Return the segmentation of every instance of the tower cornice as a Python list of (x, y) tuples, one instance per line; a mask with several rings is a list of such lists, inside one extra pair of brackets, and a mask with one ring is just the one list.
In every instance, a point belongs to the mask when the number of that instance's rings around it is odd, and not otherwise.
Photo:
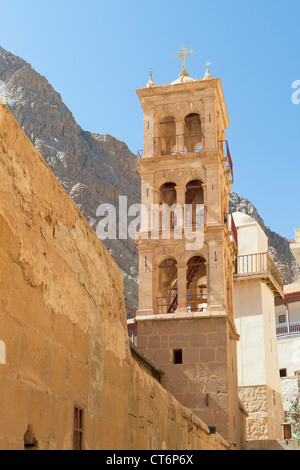
[(216, 78), (209, 80), (196, 80), (191, 82), (175, 83), (177, 84), (160, 85), (149, 88), (142, 88), (135, 90), (141, 103), (142, 108), (144, 109), (150, 106), (161, 103), (162, 96), (168, 96), (169, 103), (174, 94), (174, 100), (178, 100), (178, 94), (182, 95), (186, 94), (189, 98), (199, 91), (198, 99), (209, 98), (213, 98), (217, 97), (222, 111), (222, 115), (224, 123), (224, 129), (227, 129), (230, 125), (223, 90), (221, 80), (220, 78)]

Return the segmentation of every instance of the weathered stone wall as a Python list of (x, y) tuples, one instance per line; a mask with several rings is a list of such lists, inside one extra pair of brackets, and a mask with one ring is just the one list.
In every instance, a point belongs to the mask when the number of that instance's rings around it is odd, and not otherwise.
[(281, 425), (283, 421), (284, 414), (281, 397), (280, 393), (265, 385), (251, 386), (239, 387), (239, 395), (248, 413), (248, 417), (246, 423), (246, 437), (248, 441), (253, 440), (276, 440), (281, 439)]
[[(203, 315), (203, 318), (185, 318), (173, 320), (160, 319), (137, 322), (138, 328), (138, 346), (151, 360), (160, 365), (166, 374), (162, 377), (162, 383), (182, 404), (190, 409), (205, 422), (211, 426), (216, 426), (218, 432), (238, 448), (243, 448), (244, 443), (242, 438), (245, 434), (245, 414), (239, 405), (238, 395), (233, 392), (237, 389), (235, 363), (236, 365), (235, 347), (231, 345), (230, 330), (226, 317), (214, 318)], [(174, 365), (173, 356), (173, 350), (182, 350), (182, 363)]]
[(0, 280), (0, 340), (6, 344), (6, 365), (0, 365), (0, 449), (23, 449), (26, 430), (26, 443), (34, 443), (39, 449), (71, 449), (73, 444), (73, 421), (74, 403), (84, 408), (84, 448), (89, 449), (202, 449), (226, 449), (229, 445), (217, 434), (211, 435), (205, 424), (180, 405), (155, 379), (147, 374), (131, 356), (127, 335), (122, 273), (72, 201), (68, 197), (40, 155), (25, 136), (5, 105), (0, 104), (0, 257), (1, 261)]

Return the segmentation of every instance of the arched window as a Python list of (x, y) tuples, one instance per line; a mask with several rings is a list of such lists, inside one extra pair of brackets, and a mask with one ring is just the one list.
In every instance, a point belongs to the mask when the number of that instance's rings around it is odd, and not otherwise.
[(168, 115), (161, 119), (159, 123), (158, 130), (158, 136), (154, 138), (154, 155), (166, 155), (175, 154), (177, 145), (176, 130), (176, 125), (174, 117), (172, 115)]
[(193, 180), (186, 184), (185, 215), (185, 227), (199, 227), (205, 225), (205, 216), (204, 195), (202, 181), (198, 180)]
[(177, 195), (176, 190), (176, 184), (172, 182), (167, 182), (160, 187), (160, 198), (159, 205), (160, 203), (159, 216), (159, 225), (160, 229), (162, 228), (166, 229), (171, 228), (169, 229), (174, 229), (175, 224), (176, 212), (175, 208), (176, 208)]
[(187, 266), (187, 309), (190, 311), (195, 311), (202, 312), (206, 310), (207, 306), (207, 280), (205, 259), (201, 255), (197, 256), (194, 256), (188, 261)]
[(173, 313), (176, 311), (178, 303), (177, 280), (177, 269), (176, 260), (169, 258), (161, 262), (159, 266), (159, 291), (157, 299), (157, 305), (158, 313)]
[(200, 115), (196, 113), (191, 113), (185, 117), (184, 126), (184, 146), (185, 152), (195, 152), (201, 150), (203, 146), (203, 135), (201, 123)]

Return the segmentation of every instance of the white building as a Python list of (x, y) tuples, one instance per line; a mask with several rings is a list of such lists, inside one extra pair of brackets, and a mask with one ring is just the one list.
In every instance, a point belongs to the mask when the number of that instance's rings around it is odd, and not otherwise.
[(284, 288), (284, 299), (276, 301), (276, 326), (278, 347), (279, 365), (282, 387), (283, 402), (285, 411), (289, 411), (290, 403), (295, 395), (299, 393), (300, 365), (300, 284), (292, 284)]
[(240, 338), (238, 345), (238, 380), (240, 397), (250, 415), (247, 421), (247, 440), (274, 439), (281, 439), (281, 427), (283, 416), (283, 409), (281, 397), (281, 386), (276, 335), (275, 312), (274, 298), (282, 299), (284, 295), (283, 290), (283, 277), (268, 253), (268, 239), (259, 224), (252, 218), (244, 213), (236, 212), (233, 217), (238, 237), (238, 253), (234, 278), (234, 300), (235, 322)]
[[(285, 412), (289, 410), (291, 402), (296, 395), (300, 393), (300, 283), (294, 283), (284, 287), (284, 299), (276, 301), (276, 328), (278, 345), (279, 363), (280, 373), (282, 385), (282, 395)], [(300, 266), (300, 228), (295, 231), (295, 242), (290, 244), (290, 248)]]

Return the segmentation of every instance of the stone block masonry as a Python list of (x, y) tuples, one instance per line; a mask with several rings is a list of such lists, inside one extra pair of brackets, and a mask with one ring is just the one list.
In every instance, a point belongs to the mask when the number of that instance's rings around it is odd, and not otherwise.
[[(242, 435), (241, 431), (245, 425), (245, 417), (244, 410), (239, 407), (239, 403), (234, 403), (228, 392), (229, 388), (235, 386), (234, 379), (234, 370), (227, 365), (227, 352), (230, 348), (230, 328), (226, 326), (227, 320), (224, 316), (219, 318), (185, 318), (176, 321), (175, 316), (173, 320), (155, 319), (144, 321), (138, 321), (138, 347), (142, 349), (148, 358), (160, 366), (165, 373), (162, 379), (162, 384), (185, 406), (192, 410), (195, 415), (211, 426), (216, 426), (219, 433), (227, 438), (230, 419), (234, 420), (236, 433)], [(174, 355), (175, 351), (181, 351), (179, 362)], [(231, 442), (236, 442), (237, 438), (233, 434)], [(242, 442), (237, 444), (242, 447)]]
[(248, 414), (246, 425), (246, 433), (247, 441), (272, 440), (276, 440), (280, 439), (281, 433), (281, 426), (283, 418), (281, 399), (281, 394), (277, 392), (267, 385), (247, 386), (239, 387), (239, 395), (247, 410)]
[[(0, 337), (6, 348), (6, 364), (0, 364), (0, 450), (15, 450), (31, 448), (45, 450), (70, 450), (76, 445), (85, 449), (228, 449), (228, 443), (218, 434), (211, 434), (206, 424), (184, 407), (152, 377), (147, 374), (131, 356), (127, 333), (122, 273), (75, 205), (66, 194), (40, 155), (22, 131), (5, 105), (0, 104), (0, 332)], [(82, 417), (82, 422), (74, 417)]]

